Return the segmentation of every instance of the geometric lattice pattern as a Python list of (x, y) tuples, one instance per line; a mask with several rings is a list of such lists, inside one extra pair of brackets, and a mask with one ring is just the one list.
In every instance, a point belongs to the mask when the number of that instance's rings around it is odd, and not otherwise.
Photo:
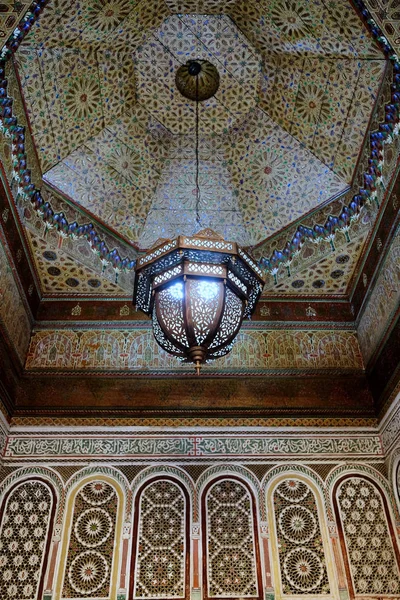
[(330, 590), (325, 561), (324, 551), (319, 522), (318, 512), (314, 495), (308, 485), (296, 479), (288, 479), (279, 484), (274, 493), (274, 510), (279, 552), (280, 571), (282, 580), (283, 593), (308, 595), (327, 594)]
[(222, 598), (237, 596), (245, 598), (258, 596), (258, 585), (256, 573), (254, 526), (253, 520), (252, 503), (249, 493), (246, 488), (237, 481), (229, 480), (222, 480), (213, 485), (207, 494), (206, 503), (208, 578), (208, 596), (212, 598)]
[(28, 1), (20, 2), (22, 1), (14, 2), (10, 2), (8, 1), (1, 4), (0, 23), (0, 38), (3, 44), (4, 43), (27, 11), (32, 3)]
[(389, 41), (397, 54), (400, 52), (400, 17), (398, 0), (367, 0), (365, 3), (367, 6), (371, 15), (381, 27), (385, 36)]
[(67, 560), (64, 573), (63, 598), (75, 598), (79, 597), (92, 598), (109, 598), (113, 556), (115, 548), (115, 528), (118, 505), (118, 499), (113, 487), (103, 481), (92, 481), (84, 486), (77, 495), (75, 501), (73, 519), (70, 534), (70, 540)]
[(138, 536), (136, 553), (134, 598), (185, 598), (185, 584), (186, 534), (185, 527), (186, 505), (184, 496), (180, 488), (170, 481), (160, 480), (149, 485), (142, 494), (140, 503)]
[(375, 285), (359, 324), (358, 332), (360, 343), (366, 365), (370, 360), (382, 337), (386, 332), (388, 325), (398, 309), (400, 298), (400, 228), (398, 228), (392, 240), (390, 249), (386, 256)]
[(47, 539), (53, 502), (53, 498), (48, 486), (39, 481), (32, 480), (24, 482), (14, 489), (7, 499), (1, 524), (0, 543), (0, 596), (2, 600), (9, 598), (15, 600), (37, 600)]
[(356, 594), (400, 594), (400, 575), (381, 495), (375, 486), (364, 479), (355, 476), (344, 481), (339, 487), (337, 493), (337, 499), (354, 589)]
[(268, 289), (275, 294), (304, 296), (330, 294), (344, 294), (364, 247), (366, 234), (362, 234), (348, 243), (336, 248), (336, 252), (325, 254), (322, 245), (315, 245), (311, 248), (306, 249), (303, 256), (315, 253), (313, 258), (305, 270), (294, 271), (292, 265), (290, 275), (283, 274), (278, 278), (278, 282), (275, 286), (271, 278), (268, 282)]
[(256, 244), (318, 206), (346, 190), (351, 180), (385, 67), (385, 59), (348, 0), (331, 3), (311, 3), (306, 0), (261, 2), (251, 0), (194, 2), (154, 1), (131, 3), (127, 0), (71, 3), (66, 0), (50, 1), (43, 16), (25, 39), (15, 56), (25, 101), (44, 179), (126, 238), (147, 248), (158, 238), (193, 233), (198, 229), (195, 210), (194, 107), (177, 91), (174, 80), (178, 67), (189, 59), (206, 58), (218, 67), (221, 82), (215, 96), (200, 105), (200, 214), (202, 227), (214, 226), (223, 236), (248, 244)]

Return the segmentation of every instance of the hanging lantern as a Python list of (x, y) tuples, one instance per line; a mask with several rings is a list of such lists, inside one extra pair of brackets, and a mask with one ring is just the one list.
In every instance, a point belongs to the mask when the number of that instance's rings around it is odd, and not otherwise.
[(142, 256), (137, 262), (134, 295), (134, 305), (152, 318), (153, 330), (156, 341), (167, 352), (195, 365), (198, 374), (203, 363), (223, 356), (229, 352), (240, 329), (244, 317), (250, 318), (262, 291), (264, 283), (262, 271), (248, 254), (235, 243), (227, 241), (211, 230), (204, 230), (193, 237), (180, 236), (173, 240), (165, 240)]

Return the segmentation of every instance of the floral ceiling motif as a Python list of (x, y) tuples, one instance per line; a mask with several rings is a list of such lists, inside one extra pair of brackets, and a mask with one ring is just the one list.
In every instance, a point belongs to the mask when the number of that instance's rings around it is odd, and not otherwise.
[[(256, 244), (348, 189), (386, 64), (383, 56), (347, 0), (331, 3), (279, 0), (273, 2), (233, 1), (180, 2), (155, 0), (133, 4), (128, 0), (110, 1), (83, 2), (79, 10), (71, 10), (70, 2), (50, 3), (16, 54), (22, 88), (44, 179), (131, 242), (145, 249), (158, 239), (211, 226), (225, 236), (246, 244)], [(190, 58), (206, 58), (218, 67), (222, 83), (215, 97), (200, 106), (200, 222), (195, 219), (194, 104), (184, 100), (175, 89), (174, 78), (178, 66)]]

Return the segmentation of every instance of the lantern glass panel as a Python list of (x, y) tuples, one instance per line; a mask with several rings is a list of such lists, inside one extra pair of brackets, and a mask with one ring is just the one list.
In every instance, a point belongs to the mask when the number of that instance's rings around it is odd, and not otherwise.
[[(220, 348), (226, 344), (236, 336), (240, 328), (242, 321), (245, 304), (231, 289), (227, 288), (223, 315), (213, 341), (209, 346), (210, 352)], [(231, 348), (227, 348), (227, 352), (229, 352)]]
[(214, 281), (201, 278), (186, 279), (186, 302), (188, 313), (188, 325), (192, 329), (195, 345), (202, 346), (208, 338), (213, 337), (219, 322), (223, 307), (224, 293), (224, 285), (223, 281)]
[(162, 329), (173, 344), (187, 349), (189, 345), (186, 333), (183, 310), (183, 282), (179, 281), (168, 287), (156, 291), (156, 301), (155, 303), (158, 321)]

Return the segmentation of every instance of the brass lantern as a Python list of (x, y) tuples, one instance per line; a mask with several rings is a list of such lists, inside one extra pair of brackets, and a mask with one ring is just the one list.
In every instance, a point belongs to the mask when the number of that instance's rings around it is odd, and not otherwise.
[(264, 283), (262, 271), (250, 256), (234, 242), (227, 241), (210, 230), (204, 230), (193, 237), (179, 236), (173, 240), (165, 240), (142, 256), (137, 262), (134, 295), (135, 306), (151, 317), (155, 339), (164, 350), (188, 362), (194, 362), (198, 374), (203, 363), (223, 356), (229, 352), (240, 329), (244, 317), (250, 318), (262, 291)]

